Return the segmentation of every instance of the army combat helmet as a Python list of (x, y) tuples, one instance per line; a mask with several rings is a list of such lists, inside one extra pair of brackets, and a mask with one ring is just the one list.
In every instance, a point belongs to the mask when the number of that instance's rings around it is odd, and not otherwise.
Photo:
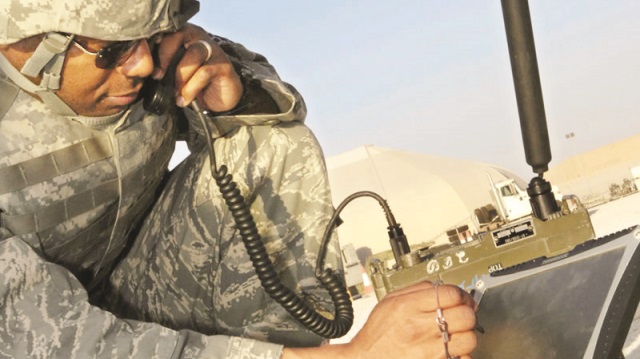
[[(199, 9), (199, 2), (195, 0), (66, 0), (1, 0), (0, 8), (0, 45), (11, 44), (38, 34), (44, 34), (43, 39), (31, 57), (19, 71), (14, 68), (4, 56), (0, 53), (0, 69), (17, 85), (28, 92), (36, 94), (56, 113), (69, 116), (76, 115), (54, 92), (60, 87), (60, 76), (66, 52), (75, 34), (106, 41), (124, 41), (150, 37), (159, 32), (175, 31), (183, 26)], [(42, 79), (38, 85), (33, 84), (26, 76), (35, 77), (42, 73)]]

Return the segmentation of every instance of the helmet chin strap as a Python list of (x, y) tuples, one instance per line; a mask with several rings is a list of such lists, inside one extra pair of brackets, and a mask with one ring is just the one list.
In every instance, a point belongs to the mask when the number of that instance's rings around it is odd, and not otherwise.
[[(18, 86), (24, 90), (36, 95), (56, 113), (65, 116), (76, 116), (77, 114), (63, 101), (54, 92), (60, 88), (61, 74), (67, 50), (74, 36), (66, 36), (59, 33), (52, 32), (46, 34), (32, 55), (25, 63), (20, 71), (14, 68), (4, 55), (0, 54), (0, 69)], [(37, 77), (42, 70), (42, 79), (38, 85), (31, 82), (26, 76)]]

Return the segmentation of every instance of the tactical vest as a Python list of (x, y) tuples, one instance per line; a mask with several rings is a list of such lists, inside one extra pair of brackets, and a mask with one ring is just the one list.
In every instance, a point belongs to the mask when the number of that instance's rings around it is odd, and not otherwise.
[[(52, 114), (46, 106), (22, 91), (3, 91), (4, 113), (0, 112), (0, 240), (12, 236), (20, 237), (46, 259), (64, 266), (73, 272), (89, 289), (104, 277), (126, 244), (130, 232), (151, 205), (173, 151), (175, 140), (174, 122), (172, 117), (151, 115), (142, 109), (141, 103), (136, 103), (123, 113), (114, 116), (97, 118), (67, 117)], [(5, 80), (0, 89), (8, 89), (13, 85)]]

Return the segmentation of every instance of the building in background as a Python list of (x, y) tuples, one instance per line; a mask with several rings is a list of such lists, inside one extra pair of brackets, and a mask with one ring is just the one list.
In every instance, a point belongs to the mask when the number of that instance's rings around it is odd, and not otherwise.
[[(402, 226), (411, 246), (423, 243), (443, 244), (449, 241), (448, 235), (456, 228), (473, 228), (478, 226), (474, 219), (474, 210), (496, 201), (491, 196), (488, 175), (495, 183), (512, 179), (519, 188), (525, 189), (529, 183), (506, 169), (490, 164), (366, 145), (327, 159), (327, 164), (335, 206), (357, 191), (373, 191), (386, 199), (396, 219)], [(570, 158), (554, 166), (545, 174), (545, 178), (562, 193), (577, 195), (586, 206), (593, 206), (637, 191), (640, 179), (640, 135), (636, 135), (626, 139)], [(357, 249), (368, 247), (374, 254), (390, 249), (384, 212), (373, 198), (358, 198), (348, 205), (340, 215), (344, 223), (337, 229), (342, 245), (350, 243)]]
[[(492, 202), (488, 174), (495, 182), (512, 179), (523, 189), (527, 184), (522, 179), (505, 169), (489, 164), (391, 149), (368, 145), (326, 159), (335, 207), (350, 195), (359, 191), (372, 191), (385, 198), (395, 218), (402, 226), (410, 244), (418, 244), (428, 242), (445, 243), (449, 241), (447, 231), (464, 226), (474, 227), (473, 216), (475, 209)], [(340, 216), (344, 223), (337, 228), (342, 245), (352, 243), (356, 249), (368, 246), (374, 254), (390, 249), (385, 214), (375, 199), (363, 197), (356, 199), (344, 208)]]
[(587, 206), (592, 206), (618, 197), (624, 193), (636, 188), (632, 186), (634, 179), (632, 169), (640, 165), (640, 134), (625, 139), (572, 157), (552, 166), (545, 176), (550, 182), (560, 187), (562, 193), (572, 193), (578, 195)]

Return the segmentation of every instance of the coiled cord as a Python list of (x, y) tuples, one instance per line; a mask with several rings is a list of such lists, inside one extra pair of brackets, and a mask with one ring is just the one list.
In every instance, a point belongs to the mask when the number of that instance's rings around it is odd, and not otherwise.
[(214, 178), (225, 201), (234, 219), (256, 273), (265, 291), (289, 313), (308, 329), (325, 338), (336, 338), (345, 335), (352, 325), (354, 316), (350, 298), (340, 277), (330, 269), (325, 269), (318, 278), (321, 284), (329, 293), (335, 306), (335, 318), (332, 320), (320, 314), (291, 290), (282, 284), (267, 252), (252, 216), (250, 210), (231, 175), (227, 173), (227, 167), (223, 165), (214, 174)]
[[(341, 277), (330, 268), (322, 270), (316, 267), (316, 276), (323, 288), (327, 290), (334, 304), (335, 314), (333, 319), (327, 318), (318, 312), (287, 287), (282, 284), (270, 259), (249, 208), (237, 185), (233, 180), (231, 174), (227, 173), (227, 168), (224, 164), (218, 169), (216, 164), (212, 138), (204, 116), (196, 101), (192, 101), (191, 107), (198, 115), (205, 132), (206, 144), (208, 148), (212, 175), (233, 217), (253, 266), (262, 286), (267, 294), (303, 325), (316, 334), (326, 338), (337, 338), (347, 334), (353, 323), (354, 315), (351, 300)], [(320, 255), (325, 256), (328, 241), (322, 241)]]

